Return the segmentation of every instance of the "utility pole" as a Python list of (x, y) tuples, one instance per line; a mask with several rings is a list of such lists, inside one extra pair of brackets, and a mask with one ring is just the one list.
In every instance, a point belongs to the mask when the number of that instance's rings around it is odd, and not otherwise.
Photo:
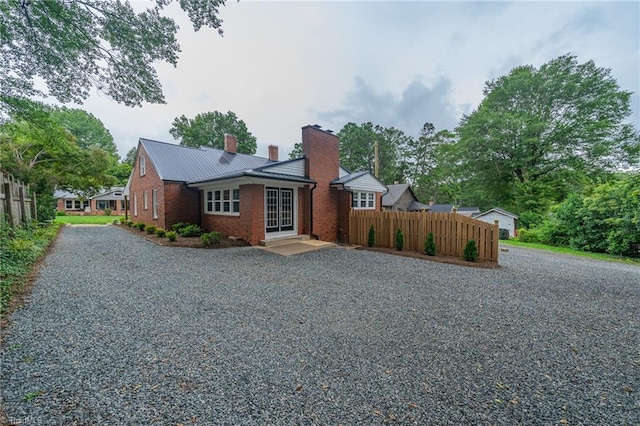
[(377, 179), (379, 175), (379, 157), (378, 144), (378, 140), (374, 140), (374, 175)]

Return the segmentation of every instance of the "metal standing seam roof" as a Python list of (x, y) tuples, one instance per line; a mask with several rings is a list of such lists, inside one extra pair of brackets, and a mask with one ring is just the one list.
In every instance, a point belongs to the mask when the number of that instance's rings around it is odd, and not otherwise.
[(204, 147), (194, 148), (140, 138), (139, 141), (147, 153), (148, 160), (152, 162), (161, 180), (191, 182), (204, 181), (210, 178), (212, 179), (218, 176), (251, 169), (258, 168), (273, 162), (267, 158), (238, 153), (234, 154), (218, 149)]
[(360, 172), (351, 173), (331, 181), (331, 184), (344, 184), (357, 178), (365, 175), (369, 173), (368, 171), (358, 171)]

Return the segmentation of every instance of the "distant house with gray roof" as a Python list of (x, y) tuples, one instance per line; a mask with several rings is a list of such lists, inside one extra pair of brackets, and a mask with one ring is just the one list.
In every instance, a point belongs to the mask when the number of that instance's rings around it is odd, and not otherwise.
[(384, 210), (389, 211), (425, 211), (431, 213), (453, 213), (455, 208), (458, 214), (470, 217), (475, 214), (481, 213), (478, 207), (460, 207), (456, 208), (454, 204), (435, 204), (431, 202), (427, 204), (420, 203), (417, 198), (410, 185), (406, 183), (402, 184), (397, 183), (392, 185), (388, 185), (388, 192), (382, 197), (382, 205)]
[(397, 184), (387, 185), (388, 191), (382, 198), (382, 206), (385, 211), (416, 211), (431, 210), (428, 205), (420, 203), (414, 193), (409, 184)]
[(54, 191), (54, 197), (57, 201), (57, 211), (72, 215), (103, 215), (108, 213), (110, 215), (124, 215), (126, 210), (124, 194), (125, 188), (121, 187), (114, 187), (103, 190), (94, 196), (87, 197), (77, 193), (60, 190)]
[(252, 244), (275, 238), (308, 235), (327, 241), (346, 241), (349, 229), (349, 213), (350, 209), (381, 210), (381, 197), (388, 189), (369, 172), (350, 172), (339, 164), (339, 138), (330, 131), (324, 130), (316, 125), (302, 127), (302, 145), (304, 157), (279, 162), (277, 147), (272, 145), (267, 158), (237, 153), (237, 141), (234, 135), (225, 135), (224, 150), (206, 147), (192, 148), (140, 138), (134, 168), (124, 193), (129, 199), (132, 220), (152, 224), (165, 229), (178, 222), (198, 223), (207, 232), (215, 230), (227, 235), (240, 237)]
[(515, 214), (500, 208), (494, 207), (494, 208), (474, 216), (474, 218), (492, 224), (497, 220), (499, 229), (503, 230), (508, 230), (509, 234), (509, 238), (514, 238), (517, 234), (517, 223), (518, 215)]

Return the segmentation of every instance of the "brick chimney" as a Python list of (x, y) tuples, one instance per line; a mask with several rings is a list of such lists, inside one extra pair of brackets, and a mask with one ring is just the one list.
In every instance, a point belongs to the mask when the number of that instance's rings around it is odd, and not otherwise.
[(428, 205), (431, 206), (435, 205), (433, 204), (435, 203), (433, 198), (429, 199)]
[[(302, 128), (302, 148), (305, 158), (307, 176), (317, 182), (311, 195), (310, 223), (311, 233), (317, 236), (320, 240), (329, 241), (335, 241), (338, 235), (339, 207), (337, 190), (331, 187), (330, 182), (339, 177), (339, 138), (329, 131), (322, 130), (319, 125), (310, 125)], [(342, 191), (349, 196), (348, 192)]]
[(268, 156), (269, 160), (274, 161), (278, 161), (278, 147), (274, 145), (269, 145), (268, 150)]
[(224, 137), (224, 151), (235, 154), (236, 152), (237, 154), (237, 137), (234, 135), (229, 134), (225, 134)]

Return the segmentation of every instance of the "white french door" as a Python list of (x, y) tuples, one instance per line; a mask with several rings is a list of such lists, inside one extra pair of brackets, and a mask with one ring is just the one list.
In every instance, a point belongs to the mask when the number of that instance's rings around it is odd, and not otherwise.
[(266, 187), (266, 232), (271, 233), (287, 231), (294, 231), (294, 214), (295, 214), (293, 189), (287, 188)]

